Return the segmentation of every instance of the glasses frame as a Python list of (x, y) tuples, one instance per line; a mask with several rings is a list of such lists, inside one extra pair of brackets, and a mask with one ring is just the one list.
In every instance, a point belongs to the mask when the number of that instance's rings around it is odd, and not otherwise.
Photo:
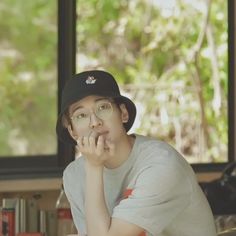
[[(108, 117), (105, 119), (100, 117), (97, 113), (97, 109), (100, 103), (99, 102), (101, 101), (96, 102), (98, 103), (94, 105), (95, 108), (91, 109), (94, 111), (90, 112), (89, 111), (89, 116), (85, 118), (88, 118), (88, 124), (86, 125), (89, 125), (91, 121), (91, 115), (93, 114), (99, 119), (103, 121), (109, 119), (112, 115), (114, 111), (113, 105), (112, 104), (116, 102), (112, 101), (108, 100), (109, 101), (105, 101), (103, 102), (109, 104), (111, 108), (111, 113), (110, 111), (109, 117)], [(83, 126), (83, 128), (85, 124), (81, 125), (81, 126), (77, 124), (80, 122), (77, 122), (76, 124), (75, 119), (76, 118), (74, 114), (75, 114), (75, 113), (78, 109), (73, 112), (72, 116), (70, 116), (70, 120), (71, 120), (73, 125), (77, 127), (79, 127)]]

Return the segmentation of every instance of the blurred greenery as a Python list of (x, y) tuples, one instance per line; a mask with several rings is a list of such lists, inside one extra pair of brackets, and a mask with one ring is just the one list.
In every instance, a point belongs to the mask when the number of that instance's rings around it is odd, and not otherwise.
[[(174, 6), (167, 6), (165, 1), (137, 0), (122, 0), (118, 1), (102, 0), (77, 0), (77, 72), (87, 69), (98, 68), (103, 68), (113, 73), (122, 86), (122, 92), (134, 100), (137, 105), (138, 111), (137, 119), (131, 132), (136, 132), (165, 140), (177, 148), (186, 158), (190, 162), (219, 162), (227, 160), (228, 127), (227, 118), (227, 88), (228, 84), (227, 57), (227, 1), (223, 0), (206, 1), (202, 0), (195, 1), (176, 0)], [(0, 2), (0, 115), (0, 156), (51, 154), (56, 153), (56, 145), (55, 128), (57, 109), (56, 57), (57, 53), (57, 1), (35, 0), (9, 0)]]
[(0, 112), (1, 116), (0, 123), (0, 156), (10, 156), (33, 155), (52, 154), (56, 154), (56, 146), (55, 125), (57, 113), (57, 80), (56, 82), (57, 75), (56, 71), (57, 59), (57, 8), (56, 1), (37, 0), (33, 1), (29, 0), (9, 0), (0, 2), (0, 71), (1, 75), (0, 80)]
[(227, 134), (228, 127), (227, 118), (227, 88), (228, 84), (227, 57), (227, 1), (221, 0), (207, 1), (203, 0), (197, 1), (175, 0), (175, 5), (167, 6), (164, 1), (136, 0), (125, 0), (117, 1), (103, 0), (97, 1), (77, 0), (77, 71), (94, 68), (102, 68), (112, 72), (122, 85), (122, 91), (136, 102), (138, 109), (138, 115), (132, 131), (162, 139), (172, 144), (191, 162), (221, 162), (227, 160), (227, 145), (228, 141)]

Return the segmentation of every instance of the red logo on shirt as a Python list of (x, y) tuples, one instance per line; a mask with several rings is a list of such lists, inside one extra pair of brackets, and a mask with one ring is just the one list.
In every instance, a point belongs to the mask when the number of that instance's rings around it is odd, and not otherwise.
[(133, 189), (126, 189), (123, 194), (123, 199), (125, 199), (129, 197), (132, 193)]
[[(123, 194), (123, 199), (126, 199), (127, 198), (132, 194), (133, 190), (134, 189), (126, 189)], [(147, 236), (146, 233), (147, 232), (143, 232), (138, 236)]]

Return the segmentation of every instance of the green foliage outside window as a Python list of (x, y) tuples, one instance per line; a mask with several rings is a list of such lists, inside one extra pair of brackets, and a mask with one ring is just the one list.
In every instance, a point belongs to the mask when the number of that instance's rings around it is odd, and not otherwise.
[(223, 0), (205, 1), (187, 1), (183, 0), (173, 1), (176, 5), (159, 7), (158, 3), (163, 5), (163, 1), (126, 0), (116, 1), (103, 0), (97, 1), (77, 0), (77, 71), (94, 68), (103, 68), (112, 72), (122, 85), (122, 90), (135, 100), (139, 111), (133, 131), (159, 138), (171, 143), (191, 162), (221, 162), (227, 160), (227, 87), (228, 81), (227, 60), (228, 54), (227, 37), (227, 1)]
[[(112, 72), (122, 85), (122, 91), (135, 100), (138, 108), (138, 115), (132, 132), (150, 135), (164, 140), (174, 145), (191, 162), (219, 162), (227, 160), (227, 133), (228, 129), (227, 118), (228, 55), (227, 50), (227, 0), (203, 1), (175, 0), (176, 5), (159, 7), (159, 4), (167, 1), (131, 0), (112, 1), (108, 0), (77, 0), (77, 72), (89, 68), (103, 68)], [(56, 144), (55, 127), (57, 112), (57, 85), (56, 81), (57, 45), (57, 1), (35, 0), (9, 0), (0, 2), (0, 118), (0, 156), (56, 154)]]
[(57, 59), (57, 1), (35, 0), (9, 0), (0, 2), (0, 84), (0, 156), (10, 156), (33, 155), (52, 154), (56, 154), (56, 146), (55, 125), (57, 113), (57, 75), (56, 71)]

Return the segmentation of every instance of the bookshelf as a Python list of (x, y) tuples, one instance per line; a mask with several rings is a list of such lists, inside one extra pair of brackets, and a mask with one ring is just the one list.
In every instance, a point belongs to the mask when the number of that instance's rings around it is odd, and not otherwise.
[[(56, 202), (58, 197), (60, 193), (62, 181), (61, 178), (52, 178), (48, 179), (32, 179), (10, 180), (0, 180), (0, 203), (4, 206), (3, 202), (9, 202), (14, 201), (14, 213), (15, 217), (14, 221), (15, 229), (8, 221), (8, 226), (12, 228), (16, 232), (25, 232), (21, 230), (24, 229), (29, 231), (27, 232), (36, 232), (35, 229), (40, 229), (40, 232), (47, 232), (49, 236), (54, 236), (57, 225), (56, 210)], [(8, 213), (1, 213), (9, 215), (9, 211), (7, 210)]]
[(49, 179), (32, 179), (12, 180), (0, 180), (0, 194), (4, 193), (5, 192), (18, 192), (33, 191), (45, 191), (60, 190), (62, 182), (61, 178), (51, 178)]
[(1, 202), (3, 198), (20, 197), (29, 198), (33, 196), (37, 198), (38, 198), (38, 204), (40, 208), (41, 209), (50, 210), (55, 208), (55, 204), (56, 200), (59, 195), (62, 182), (61, 178), (51, 178), (49, 179), (36, 179), (14, 180), (1, 180), (0, 183), (0, 202)]

